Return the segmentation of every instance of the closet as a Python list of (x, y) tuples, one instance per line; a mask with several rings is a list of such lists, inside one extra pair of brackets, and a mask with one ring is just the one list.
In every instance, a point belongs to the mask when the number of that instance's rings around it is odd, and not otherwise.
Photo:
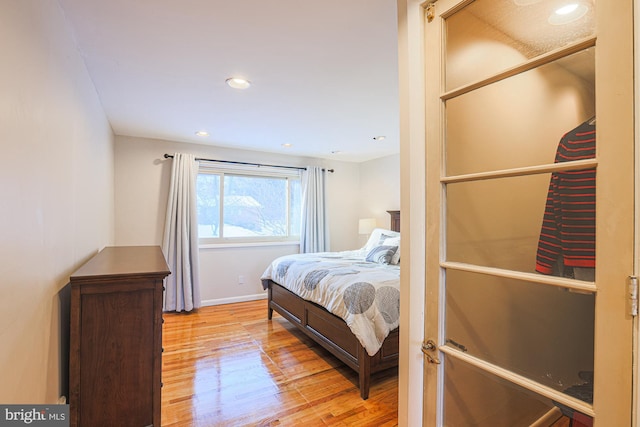
[(634, 155), (632, 2), (523, 0), (438, 0), (424, 5), (425, 106), (425, 248), (425, 383), (424, 418), (426, 425), (521, 426), (550, 424), (564, 417), (576, 426), (631, 426), (632, 333), (633, 317), (629, 309), (629, 276), (634, 276)]

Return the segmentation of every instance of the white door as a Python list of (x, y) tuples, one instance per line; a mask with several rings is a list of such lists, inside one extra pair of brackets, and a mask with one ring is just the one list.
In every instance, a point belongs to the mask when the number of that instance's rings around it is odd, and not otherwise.
[(425, 8), (426, 120), (426, 223), (425, 386), (424, 425), (508, 427), (551, 424), (564, 415), (576, 426), (622, 427), (631, 425), (632, 399), (632, 321), (628, 288), (633, 270), (634, 179), (632, 1), (588, 0), (440, 0)]

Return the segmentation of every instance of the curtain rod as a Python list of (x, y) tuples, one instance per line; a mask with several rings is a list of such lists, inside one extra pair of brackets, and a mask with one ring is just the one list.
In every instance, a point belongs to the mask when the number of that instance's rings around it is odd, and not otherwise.
[[(256, 166), (261, 167), (259, 166), (290, 169), (305, 170), (308, 168), (304, 167), (286, 166), (255, 163), (221, 160), (201, 158), (195, 158), (196, 161), (203, 161), (233, 164)], [(164, 153), (164, 158), (172, 158), (175, 156), (168, 154)], [(333, 173), (335, 169), (326, 169), (327, 172)], [(321, 171), (325, 171), (324, 167)]]

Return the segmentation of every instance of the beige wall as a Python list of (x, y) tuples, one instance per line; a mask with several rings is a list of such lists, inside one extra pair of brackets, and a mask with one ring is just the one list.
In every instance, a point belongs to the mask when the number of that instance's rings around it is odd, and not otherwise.
[(57, 2), (53, 0), (5, 0), (0, 3), (0, 51), (3, 55), (0, 71), (0, 139), (2, 146), (2, 165), (0, 171), (2, 186), (1, 221), (0, 226), (2, 282), (0, 288), (0, 403), (54, 403), (62, 393), (61, 385), (66, 379), (65, 334), (60, 332), (62, 315), (58, 292), (68, 283), (69, 275), (99, 249), (113, 242), (113, 136), (87, 72)]
[[(398, 426), (422, 426), (424, 394), (427, 390), (425, 382), (424, 361), (420, 347), (424, 338), (425, 288), (425, 242), (426, 238), (425, 221), (425, 131), (425, 109), (424, 86), (425, 82), (424, 37), (423, 25), (424, 13), (421, 0), (398, 0), (399, 77), (400, 137), (400, 175), (402, 220), (401, 224), (402, 240), (402, 257), (400, 297), (400, 344), (398, 398)], [(430, 389), (436, 389), (433, 381)]]
[[(383, 228), (390, 228), (390, 216), (387, 211), (400, 209), (400, 154), (376, 159), (366, 162), (360, 163), (360, 189), (359, 193), (360, 205), (359, 212), (360, 218), (375, 218), (377, 226)], [(360, 236), (361, 243), (366, 236)]]
[[(375, 183), (369, 176), (372, 165), (382, 165), (385, 178), (378, 171), (374, 177), (390, 183), (397, 182), (388, 188), (377, 187), (376, 201), (395, 209), (399, 200), (398, 185), (399, 163), (394, 156), (361, 164), (298, 157), (160, 140), (118, 136), (116, 140), (115, 159), (115, 199), (116, 245), (161, 244), (171, 165), (171, 161), (163, 158), (164, 153), (184, 152), (205, 158), (297, 166), (318, 165), (336, 170), (327, 176), (328, 213), (330, 232), (330, 249), (336, 251), (355, 249), (359, 247), (357, 224), (361, 209), (366, 209), (367, 200), (360, 196), (363, 181)], [(200, 249), (201, 296), (204, 304), (210, 304), (245, 300), (265, 296), (259, 278), (270, 261), (278, 256), (298, 252), (298, 245), (258, 246), (227, 246), (204, 247)], [(375, 193), (369, 185), (362, 194)], [(383, 218), (388, 226), (388, 215), (383, 211)], [(239, 285), (239, 276), (243, 276), (245, 283)]]

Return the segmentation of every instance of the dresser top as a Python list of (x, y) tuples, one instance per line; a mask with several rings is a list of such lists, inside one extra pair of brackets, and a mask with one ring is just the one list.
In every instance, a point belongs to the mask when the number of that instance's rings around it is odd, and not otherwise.
[(116, 247), (106, 247), (71, 275), (71, 283), (102, 277), (143, 276), (166, 276), (171, 273), (165, 259), (160, 246), (118, 246)]

